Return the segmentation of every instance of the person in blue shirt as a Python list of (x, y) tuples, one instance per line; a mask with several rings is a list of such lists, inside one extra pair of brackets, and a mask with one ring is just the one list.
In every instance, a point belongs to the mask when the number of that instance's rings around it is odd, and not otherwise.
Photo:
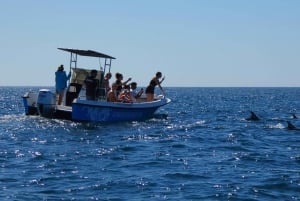
[(58, 96), (58, 100), (57, 104), (60, 105), (61, 105), (64, 97), (65, 90), (67, 86), (67, 82), (70, 78), (71, 76), (71, 72), (69, 72), (68, 77), (64, 70), (64, 66), (62, 65), (60, 65), (55, 73), (55, 81), (56, 93)]

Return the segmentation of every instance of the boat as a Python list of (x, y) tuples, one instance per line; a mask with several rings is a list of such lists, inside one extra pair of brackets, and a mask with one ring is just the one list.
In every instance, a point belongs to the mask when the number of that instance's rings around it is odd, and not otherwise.
[[(136, 121), (151, 118), (159, 108), (171, 102), (171, 100), (163, 95), (155, 95), (154, 101), (146, 101), (146, 97), (142, 96), (134, 102), (127, 103), (123, 102), (108, 102), (106, 99), (106, 94), (104, 84), (104, 75), (112, 70), (111, 69), (112, 60), (117, 58), (92, 50), (85, 50), (62, 48), (57, 49), (70, 53), (70, 70), (72, 74), (65, 93), (64, 100), (62, 105), (57, 105), (57, 98), (55, 92), (50, 89), (41, 89), (36, 92), (31, 91), (27, 92), (22, 96), (25, 113), (27, 115), (37, 115), (48, 118), (63, 119), (82, 122), (106, 122), (129, 121)], [(77, 60), (79, 56), (98, 58), (100, 66), (97, 74), (97, 78), (99, 81), (99, 88), (104, 92), (99, 96), (97, 100), (87, 100), (85, 96), (85, 91), (84, 80), (90, 73), (92, 69), (77, 67)], [(101, 59), (103, 64), (101, 66)]]

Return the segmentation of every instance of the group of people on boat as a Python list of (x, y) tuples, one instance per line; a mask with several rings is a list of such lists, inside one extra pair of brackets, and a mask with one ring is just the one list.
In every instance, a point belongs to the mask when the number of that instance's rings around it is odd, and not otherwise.
[[(86, 100), (97, 100), (99, 96), (106, 97), (106, 100), (110, 102), (123, 102), (128, 103), (137, 102), (137, 99), (141, 97), (144, 92), (143, 87), (137, 92), (137, 83), (133, 82), (129, 83), (133, 78), (129, 78), (125, 81), (123, 81), (123, 76), (120, 72), (115, 74), (116, 79), (115, 82), (110, 85), (110, 79), (112, 78), (112, 74), (109, 72), (105, 75), (102, 82), (104, 87), (100, 89), (100, 82), (97, 78), (98, 70), (91, 70), (90, 75), (85, 78), (84, 83), (86, 90)], [(56, 91), (58, 98), (57, 104), (61, 106), (64, 96), (65, 90), (67, 86), (67, 82), (71, 76), (71, 72), (67, 75), (64, 69), (63, 65), (60, 65), (55, 73)], [(145, 91), (146, 97), (146, 101), (153, 101), (155, 88), (157, 86), (159, 87), (163, 95), (165, 95), (164, 91), (161, 85), (165, 78), (163, 77), (161, 72), (157, 72), (155, 76), (151, 80)]]
[[(141, 96), (144, 92), (143, 88), (141, 88), (138, 92), (137, 89), (137, 83), (135, 82), (128, 83), (133, 79), (129, 78), (125, 81), (123, 81), (123, 75), (118, 72), (115, 74), (116, 80), (110, 87), (109, 81), (111, 77), (111, 73), (106, 74), (104, 81), (106, 88), (107, 93), (106, 95), (107, 101), (112, 102), (127, 102), (125, 103), (137, 102), (137, 99), (141, 97)], [(163, 83), (164, 78), (161, 79), (162, 75), (162, 73), (161, 72), (157, 72), (156, 77), (152, 78), (147, 88), (146, 89), (146, 100), (149, 101), (153, 101), (154, 99), (154, 94), (155, 86), (159, 86), (159, 87), (164, 95), (164, 91), (161, 85), (162, 81)]]
[(136, 87), (137, 89), (137, 83), (135, 82), (131, 82), (130, 84), (126, 85), (123, 86), (121, 90), (118, 91), (118, 85), (115, 83), (113, 83), (111, 89), (108, 91), (107, 96), (107, 101), (110, 102), (124, 102), (126, 103), (137, 102), (137, 99), (140, 98), (144, 91), (142, 87), (137, 93)]

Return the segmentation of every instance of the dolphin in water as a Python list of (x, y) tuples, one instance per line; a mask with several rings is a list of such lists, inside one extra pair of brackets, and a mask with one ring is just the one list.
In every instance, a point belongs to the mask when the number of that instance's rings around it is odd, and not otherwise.
[(294, 114), (292, 114), (292, 118), (295, 119), (297, 119), (297, 116)]
[(249, 121), (251, 121), (249, 120), (256, 121), (260, 120), (258, 116), (252, 111), (249, 112), (251, 112), (251, 116), (245, 119)]
[(300, 130), (295, 126), (289, 121), (287, 121), (288, 126), (287, 127), (288, 130)]

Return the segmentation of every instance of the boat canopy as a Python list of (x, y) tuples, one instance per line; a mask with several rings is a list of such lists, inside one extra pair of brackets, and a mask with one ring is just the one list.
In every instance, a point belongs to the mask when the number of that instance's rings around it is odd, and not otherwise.
[[(77, 68), (77, 58), (78, 54), (80, 56), (95, 57), (99, 59), (99, 63), (100, 67), (97, 74), (97, 78), (99, 81), (99, 91), (103, 92), (100, 96), (104, 99), (106, 98), (104, 80), (104, 76), (106, 72), (107, 67), (108, 68), (108, 72), (110, 72), (112, 59), (117, 59), (113, 57), (102, 53), (91, 50), (83, 50), (75, 49), (63, 48), (59, 48), (57, 49), (62, 50), (70, 53), (71, 54), (70, 61), (70, 72), (72, 71), (73, 72), (69, 84), (68, 91), (68, 93), (71, 88), (70, 87), (74, 88), (75, 85), (76, 89), (76, 93), (77, 91), (77, 87), (80, 88), (84, 83), (85, 78), (90, 75), (91, 69), (89, 69)], [(101, 65), (101, 64), (100, 60), (104, 60), (104, 65)], [(74, 95), (78, 96), (78, 93)], [(71, 100), (70, 103), (71, 104), (73, 100)], [(94, 69), (96, 68), (91, 68)]]
[(60, 50), (66, 51), (72, 53), (82, 56), (95, 57), (102, 58), (113, 59), (117, 59), (113, 57), (102, 53), (91, 50), (83, 50), (75, 49), (61, 48), (57, 48)]

